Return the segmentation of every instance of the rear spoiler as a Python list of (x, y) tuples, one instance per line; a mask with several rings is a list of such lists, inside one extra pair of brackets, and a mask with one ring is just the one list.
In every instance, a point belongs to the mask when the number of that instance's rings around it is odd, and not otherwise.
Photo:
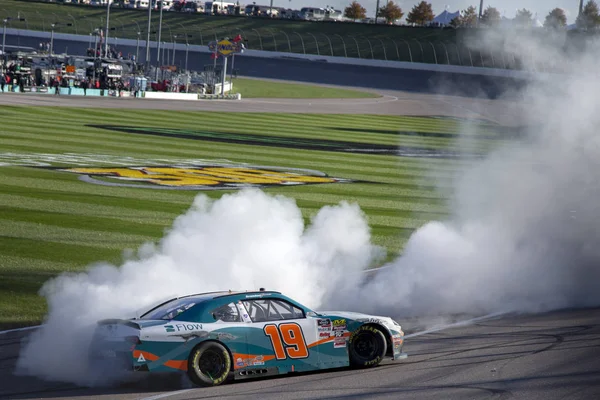
[(105, 319), (97, 322), (98, 325), (107, 325), (116, 324), (123, 325), (136, 329), (141, 330), (141, 329), (140, 325), (134, 322), (129, 320), (119, 319)]

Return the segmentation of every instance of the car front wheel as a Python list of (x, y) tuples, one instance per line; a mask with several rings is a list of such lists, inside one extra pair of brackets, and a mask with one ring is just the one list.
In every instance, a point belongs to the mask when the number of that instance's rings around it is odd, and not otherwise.
[(387, 344), (384, 334), (374, 326), (364, 325), (353, 331), (348, 341), (350, 362), (352, 366), (363, 368), (372, 367), (378, 365), (383, 359), (387, 350)]
[(191, 380), (196, 384), (202, 386), (216, 386), (221, 384), (226, 381), (231, 368), (231, 358), (226, 348), (218, 342), (204, 342), (194, 349), (190, 354), (188, 361), (188, 374)]

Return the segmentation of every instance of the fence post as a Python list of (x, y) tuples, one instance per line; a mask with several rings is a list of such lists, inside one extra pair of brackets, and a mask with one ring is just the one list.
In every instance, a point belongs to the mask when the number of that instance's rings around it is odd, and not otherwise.
[(357, 49), (358, 57), (359, 58), (361, 58), (360, 52), (359, 45), (355, 37), (351, 36), (351, 38), (355, 41)]
[(385, 50), (385, 45), (381, 39), (377, 39), (381, 42), (384, 53), (384, 59), (387, 61), (388, 60), (387, 55), (386, 48)]
[(387, 40), (388, 39), (391, 40), (394, 44), (396, 48), (397, 55), (397, 59), (400, 60), (399, 51), (398, 47), (397, 42), (389, 37), (385, 36)]
[(484, 60), (482, 55), (482, 51), (480, 49), (479, 52), (481, 62), (481, 66), (484, 67), (485, 65)]
[(45, 20), (41, 14), (37, 11), (36, 12), (41, 19), (42, 21), (42, 28), (44, 32), (46, 31), (45, 28)]
[(330, 45), (331, 56), (334, 56), (334, 54), (331, 40), (330, 39), (328, 36), (329, 35), (323, 34), (327, 39)]
[(410, 46), (410, 45), (406, 40), (402, 39), (401, 39), (407, 46), (409, 54), (410, 62), (413, 63), (413, 59), (412, 52)]
[(318, 42), (316, 36), (309, 32), (306, 32), (314, 38), (316, 46), (317, 51), (317, 55), (321, 56), (320, 55), (320, 52)]
[(338, 34), (335, 34), (335, 36), (338, 36), (341, 40), (343, 45), (344, 51), (344, 56), (345, 58), (349, 57), (347, 55), (347, 50), (345, 42), (342, 36)]
[(69, 13), (66, 14), (73, 20), (73, 25), (75, 29), (75, 34), (78, 34), (77, 26), (75, 18)]
[(369, 39), (365, 37), (365, 38), (367, 41), (369, 45), (372, 57), (373, 60), (374, 58), (374, 54), (372, 45)]
[(438, 64), (437, 53), (435, 49), (435, 46), (430, 42), (428, 42), (432, 48), (434, 53), (434, 58), (436, 66)]
[(444, 48), (446, 56), (447, 64), (448, 65), (450, 65), (449, 56), (448, 50), (446, 45), (442, 42), (440, 42)]
[(303, 52), (303, 54), (307, 54), (306, 53), (304, 42), (302, 36), (297, 32), (292, 32), (296, 34), (300, 37), (300, 38), (302, 46)]
[(276, 40), (275, 35), (271, 29), (267, 28), (266, 28), (271, 34), (273, 39), (275, 51), (277, 52), (278, 51), (277, 48), (277, 44)]
[(252, 29), (252, 31), (256, 32), (257, 36), (258, 35), (260, 46), (261, 52), (263, 49), (262, 38), (260, 34), (256, 29)]
[(421, 62), (425, 63), (424, 55), (424, 51), (422, 45), (418, 40), (413, 38), (412, 40), (416, 41), (419, 45), (421, 51), (422, 59), (421, 57)]
[(281, 32), (285, 35), (288, 42), (288, 44), (289, 52), (292, 53), (292, 51), (290, 39), (286, 32), (281, 30), (279, 31)]
[(200, 44), (201, 46), (205, 45), (203, 43), (203, 37), (201, 29), (198, 29), (198, 32), (200, 36)]

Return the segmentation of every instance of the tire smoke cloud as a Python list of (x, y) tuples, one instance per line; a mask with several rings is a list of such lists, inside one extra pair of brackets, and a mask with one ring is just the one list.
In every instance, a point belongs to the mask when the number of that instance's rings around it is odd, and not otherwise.
[[(301, 212), (292, 199), (268, 195), (258, 190), (244, 190), (213, 201), (199, 194), (189, 212), (179, 217), (158, 244), (147, 244), (120, 266), (98, 263), (82, 273), (62, 275), (46, 283), (40, 292), (48, 300), (49, 310), (44, 327), (32, 335), (18, 359), (19, 373), (87, 385), (109, 384), (114, 377), (91, 375), (86, 355), (97, 319), (131, 317), (151, 304), (170, 296), (227, 289), (257, 289), (261, 287), (282, 291), (310, 307), (358, 311), (395, 317), (460, 313), (478, 314), (505, 311), (544, 311), (558, 308), (600, 306), (600, 209), (600, 135), (600, 80), (596, 69), (600, 62), (600, 45), (589, 40), (578, 52), (559, 50), (561, 37), (530, 38), (505, 32), (488, 31), (473, 44), (474, 48), (502, 50), (531, 69), (545, 62), (548, 69), (518, 93), (524, 137), (507, 141), (482, 160), (471, 162), (455, 176), (450, 203), (451, 216), (446, 220), (429, 222), (412, 234), (401, 255), (373, 278), (363, 283), (361, 272), (382, 256), (382, 250), (372, 244), (367, 220), (358, 206), (346, 203), (322, 208), (306, 227)], [(476, 128), (466, 122), (464, 131)]]
[(308, 306), (317, 306), (332, 287), (343, 287), (352, 283), (341, 278), (354, 271), (356, 277), (374, 257), (382, 256), (382, 250), (370, 244), (369, 226), (359, 206), (343, 202), (336, 206), (324, 206), (306, 227), (300, 210), (293, 199), (268, 195), (256, 189), (246, 189), (213, 201), (204, 195), (198, 195), (189, 211), (175, 220), (172, 227), (157, 245), (150, 243), (143, 245), (136, 256), (118, 266), (102, 263), (90, 266), (87, 271), (75, 274), (64, 274), (47, 282), (40, 291), (48, 303), (49, 311), (42, 328), (31, 335), (18, 360), (18, 373), (90, 386), (107, 385), (124, 377), (107, 371), (98, 372), (98, 365), (90, 363), (87, 356), (96, 322), (106, 318), (131, 318), (164, 299), (188, 294), (224, 290), (257, 290), (262, 287), (287, 293)]
[[(358, 296), (349, 296), (344, 300), (353, 300), (352, 307), (363, 311), (404, 315), (467, 313), (476, 314), (507, 311), (535, 312), (570, 307), (600, 306), (600, 209), (598, 201), (600, 194), (600, 81), (597, 67), (600, 63), (600, 41), (592, 39), (567, 40), (566, 33), (546, 31), (536, 37), (521, 32), (485, 30), (472, 44), (472, 48), (504, 55), (507, 59), (516, 60), (538, 77), (518, 92), (507, 93), (523, 112), (514, 119), (520, 121), (523, 136), (500, 146), (483, 159), (469, 165), (455, 177), (450, 202), (451, 217), (446, 221), (430, 222), (414, 232), (400, 256), (363, 288)], [(473, 124), (465, 123), (464, 131), (475, 129)]]

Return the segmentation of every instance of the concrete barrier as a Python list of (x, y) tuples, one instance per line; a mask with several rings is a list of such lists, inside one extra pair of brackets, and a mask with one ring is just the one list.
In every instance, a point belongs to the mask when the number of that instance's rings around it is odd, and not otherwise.
[(198, 100), (198, 93), (186, 93), (164, 92), (143, 92), (142, 97), (148, 99), (157, 99), (180, 100)]

